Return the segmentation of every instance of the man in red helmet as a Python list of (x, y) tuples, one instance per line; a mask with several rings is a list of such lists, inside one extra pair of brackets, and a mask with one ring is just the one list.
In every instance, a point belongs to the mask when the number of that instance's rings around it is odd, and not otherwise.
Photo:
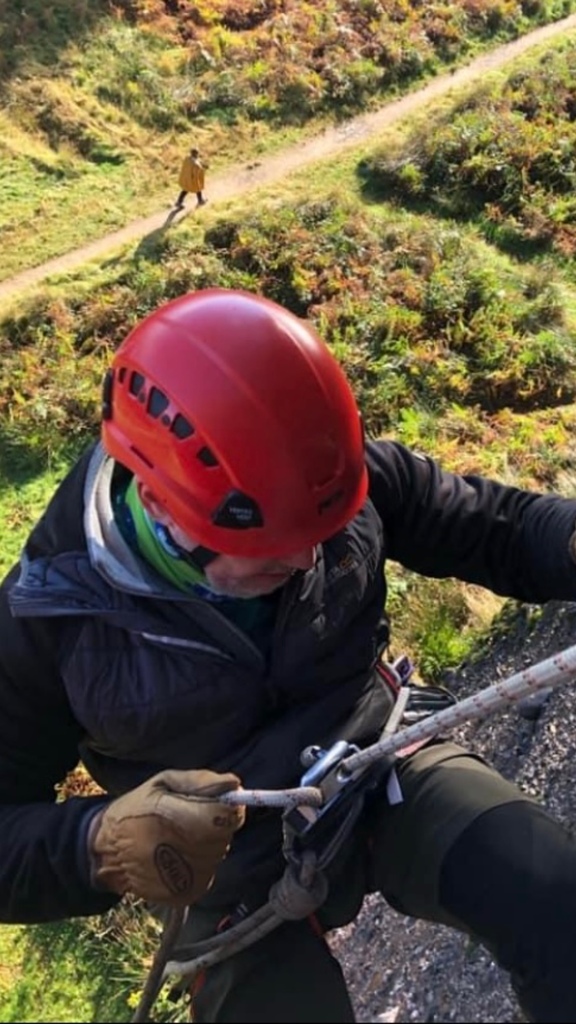
[[(277, 809), (240, 809), (217, 799), (230, 788), (275, 789), (299, 785), (302, 750), (345, 740), (363, 747), (380, 737), (391, 699), (376, 667), (385, 636), (386, 559), (428, 576), (453, 576), (529, 602), (576, 598), (575, 501), (518, 490), (484, 478), (459, 476), (391, 441), (365, 442), (353, 394), (339, 366), (312, 328), (272, 302), (247, 293), (215, 289), (182, 296), (148, 316), (118, 348), (104, 386), (102, 435), (61, 484), (0, 591), (0, 914), (3, 921), (24, 923), (103, 912), (127, 892), (169, 906), (191, 906), (182, 942), (213, 934), (224, 922), (262, 904), (283, 870), (281, 817)], [(288, 921), (256, 944), (210, 969), (193, 1005), (195, 1021), (353, 1021), (353, 1014), (339, 966), (318, 932), (353, 920), (367, 892), (378, 891), (400, 912), (449, 924), (475, 935), (510, 972), (524, 1012), (534, 1021), (573, 1021), (576, 1009), (572, 970), (576, 957), (576, 854), (571, 836), (542, 809), (480, 760), (452, 743), (437, 741), (399, 760), (394, 768), (401, 798), (391, 801), (383, 778), (329, 867), (329, 890), (314, 917)], [(54, 787), (80, 757), (107, 795), (54, 802)]]

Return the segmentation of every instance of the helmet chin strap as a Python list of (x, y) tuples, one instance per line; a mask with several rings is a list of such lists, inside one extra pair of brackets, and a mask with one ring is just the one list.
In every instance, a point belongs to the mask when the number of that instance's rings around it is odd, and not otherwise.
[(219, 557), (219, 553), (213, 551), (201, 545), (197, 545), (194, 549), (187, 554), (191, 562), (203, 570), (206, 567), (212, 562)]
[[(221, 554), (199, 544), (190, 550), (183, 548), (174, 538), (168, 528), (164, 526), (165, 530), (170, 542), (177, 551), (181, 558), (193, 567), (203, 571), (206, 567), (219, 557)], [(303, 570), (295, 568), (290, 571), (290, 577), (297, 574)], [(313, 569), (316, 565), (318, 552), (316, 546), (314, 549), (314, 562)]]
[(209, 564), (219, 557), (219, 553), (201, 545), (195, 546), (191, 551), (184, 548), (177, 542), (168, 528), (164, 527), (166, 533), (171, 545), (176, 549), (180, 557), (194, 568), (198, 569), (203, 571)]

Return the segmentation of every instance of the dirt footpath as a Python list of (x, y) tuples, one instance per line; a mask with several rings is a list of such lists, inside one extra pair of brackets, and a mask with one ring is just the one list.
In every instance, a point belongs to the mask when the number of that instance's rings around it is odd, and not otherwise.
[[(425, 86), (376, 110), (326, 130), (319, 135), (270, 157), (210, 179), (209, 197), (211, 206), (269, 185), (310, 164), (335, 156), (385, 130), (436, 99), (473, 82), (487, 72), (498, 69), (535, 46), (576, 29), (576, 13), (554, 23), (542, 27), (475, 59), (464, 67), (436, 78)], [(71, 271), (89, 260), (101, 257), (119, 247), (143, 237), (166, 226), (168, 222), (175, 223), (186, 214), (167, 215), (165, 208), (156, 214), (132, 222), (125, 227), (66, 254), (23, 272), (0, 283), (0, 302), (13, 299), (16, 294), (54, 275)]]

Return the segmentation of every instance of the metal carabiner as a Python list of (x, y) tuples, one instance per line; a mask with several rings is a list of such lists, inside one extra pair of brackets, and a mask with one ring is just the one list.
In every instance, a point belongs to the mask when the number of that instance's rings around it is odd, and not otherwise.
[(303, 765), (309, 765), (308, 769), (301, 778), (299, 786), (318, 786), (335, 766), (341, 763), (345, 757), (357, 752), (360, 748), (343, 740), (339, 740), (326, 750), (317, 746), (310, 746), (303, 751), (300, 758)]

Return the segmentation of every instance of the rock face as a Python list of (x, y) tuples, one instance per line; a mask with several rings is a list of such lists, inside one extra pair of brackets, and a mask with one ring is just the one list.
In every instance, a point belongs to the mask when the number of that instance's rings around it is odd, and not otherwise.
[[(407, 1022), (515, 1022), (524, 1021), (505, 973), (499, 969), (485, 950), (455, 930), (405, 917), (393, 911), (380, 896), (369, 896), (354, 924), (333, 932), (329, 941), (341, 964), (348, 983), (358, 1022), (388, 1021)], [(576, 683), (563, 684), (537, 700), (531, 700), (454, 731), (452, 738), (485, 757), (499, 771), (542, 802), (555, 817), (572, 829), (576, 818)], [(534, 623), (535, 607), (524, 605), (506, 635), (494, 641), (481, 657), (452, 673), (445, 681), (460, 699), (576, 643), (576, 604), (549, 602)]]

